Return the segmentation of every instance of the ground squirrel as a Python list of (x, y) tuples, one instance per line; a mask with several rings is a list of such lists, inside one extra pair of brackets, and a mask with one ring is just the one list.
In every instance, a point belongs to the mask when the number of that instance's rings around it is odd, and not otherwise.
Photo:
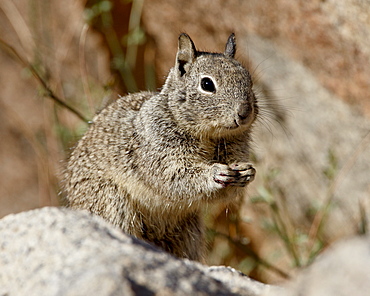
[(93, 120), (90, 127), (71, 154), (64, 176), (64, 186), (68, 207), (87, 210), (104, 218), (129, 234), (153, 243), (179, 257), (199, 260), (202, 255), (203, 233), (201, 210), (205, 204), (220, 201), (228, 201), (243, 193), (244, 187), (254, 179), (255, 170), (249, 161), (251, 127), (258, 113), (257, 101), (252, 90), (252, 80), (248, 71), (234, 58), (236, 45), (234, 33), (229, 37), (223, 54), (197, 51), (193, 42), (187, 34), (180, 34), (178, 42), (178, 49), (175, 66), (171, 69), (161, 92), (142, 92), (121, 97), (101, 111)]

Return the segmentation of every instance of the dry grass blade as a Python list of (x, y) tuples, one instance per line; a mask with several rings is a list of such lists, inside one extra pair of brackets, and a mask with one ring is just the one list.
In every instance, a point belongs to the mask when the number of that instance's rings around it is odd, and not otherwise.
[(79, 61), (81, 76), (84, 91), (87, 98), (88, 103), (90, 110), (91, 113), (93, 113), (94, 108), (93, 106), (92, 97), (89, 86), (87, 71), (86, 67), (85, 52), (85, 46), (87, 35), (88, 29), (89, 31), (89, 26), (85, 23), (81, 32), (79, 46)]
[(37, 48), (32, 37), (32, 34), (29, 28), (21, 14), (17, 8), (13, 1), (0, 1), (0, 7), (4, 12), (4, 13), (10, 22), (20, 40), (22, 47), (23, 52), (26, 54), (26, 57), (30, 57), (31, 53), (30, 49)]

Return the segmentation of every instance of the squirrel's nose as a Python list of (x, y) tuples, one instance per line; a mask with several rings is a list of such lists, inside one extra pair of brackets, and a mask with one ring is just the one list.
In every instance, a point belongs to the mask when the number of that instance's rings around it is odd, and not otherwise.
[(250, 104), (241, 104), (239, 107), (239, 108), (237, 112), (238, 116), (240, 120), (245, 120), (250, 114), (252, 110), (251, 109), (249, 105)]

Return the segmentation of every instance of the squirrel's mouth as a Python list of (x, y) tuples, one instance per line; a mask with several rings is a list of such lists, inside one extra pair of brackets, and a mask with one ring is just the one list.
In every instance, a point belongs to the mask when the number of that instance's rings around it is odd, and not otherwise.
[(234, 122), (231, 126), (227, 127), (227, 129), (232, 130), (236, 129), (240, 127), (240, 123), (237, 123), (239, 122), (235, 119), (234, 118)]
[(212, 138), (216, 137), (221, 137), (234, 136), (234, 135), (248, 130), (251, 126), (255, 118), (255, 117), (252, 113), (245, 118), (242, 119), (238, 118), (232, 119), (234, 118), (228, 118), (228, 120), (224, 120), (223, 122), (217, 121), (212, 121), (205, 125), (199, 126), (194, 130), (197, 134), (201, 134), (203, 136), (207, 136)]
[(233, 120), (233, 123), (228, 126), (227, 129), (232, 130), (234, 130), (240, 128), (244, 129), (250, 127), (253, 122), (255, 118), (256, 117), (252, 115), (254, 114), (251, 114), (244, 118), (238, 118)]
[(226, 135), (231, 133), (232, 134), (238, 133), (239, 132), (244, 131), (249, 128), (252, 124), (254, 120), (248, 117), (248, 119), (243, 120), (239, 121), (236, 119), (229, 123), (228, 124), (218, 125), (214, 127), (214, 130), (218, 132), (215, 133), (221, 133)]

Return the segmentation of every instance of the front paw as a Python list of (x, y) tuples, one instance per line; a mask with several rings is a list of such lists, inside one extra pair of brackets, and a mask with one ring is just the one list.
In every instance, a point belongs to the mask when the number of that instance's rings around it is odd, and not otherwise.
[(254, 180), (256, 172), (256, 171), (252, 164), (251, 163), (247, 163), (243, 162), (241, 163), (235, 163), (230, 165), (230, 168), (234, 171), (238, 172), (241, 185), (239, 186), (245, 186)]
[(213, 169), (213, 179), (216, 183), (221, 185), (222, 187), (226, 187), (230, 185), (234, 186), (243, 187), (250, 183), (250, 182), (254, 180), (255, 174), (256, 172), (252, 164), (248, 163), (235, 163), (230, 165), (220, 164), (214, 164)]

